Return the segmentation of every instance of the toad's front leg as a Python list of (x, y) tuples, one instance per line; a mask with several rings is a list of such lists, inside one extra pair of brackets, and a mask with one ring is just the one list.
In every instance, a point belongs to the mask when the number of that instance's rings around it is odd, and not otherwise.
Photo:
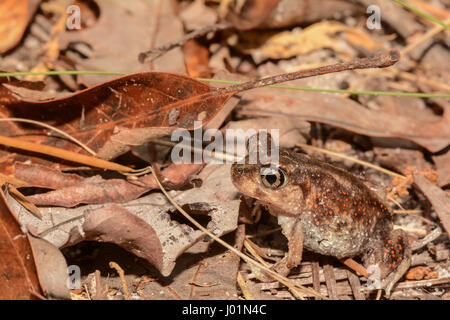
[[(300, 264), (302, 259), (303, 245), (304, 235), (301, 224), (297, 217), (283, 216), (278, 216), (278, 221), (282, 228), (282, 232), (288, 240), (288, 251), (284, 258), (273, 266), (272, 265), (272, 270), (283, 276), (287, 276), (291, 270)], [(265, 275), (258, 279), (264, 282), (273, 281), (273, 278), (269, 275)]]

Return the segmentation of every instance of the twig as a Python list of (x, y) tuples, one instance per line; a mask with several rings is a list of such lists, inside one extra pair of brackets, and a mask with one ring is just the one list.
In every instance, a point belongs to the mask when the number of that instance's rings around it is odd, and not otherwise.
[(442, 233), (442, 231), (440, 227), (438, 227), (433, 230), (427, 235), (422, 239), (414, 241), (411, 245), (411, 250), (414, 251), (419, 249), (438, 238)]
[(144, 52), (140, 53), (138, 57), (139, 62), (142, 63), (153, 61), (174, 48), (183, 46), (188, 41), (205, 35), (211, 32), (216, 32), (233, 27), (229, 24), (221, 24), (215, 24), (192, 32), (188, 34), (179, 40), (172, 42), (151, 50)]
[(250, 239), (252, 239), (250, 238), (260, 237), (272, 234), (280, 231), (281, 229), (281, 227), (279, 227), (274, 229), (262, 232), (256, 234), (248, 235), (245, 237)]
[(11, 195), (21, 204), (32, 213), (40, 219), (42, 219), (43, 216), (39, 209), (24, 195), (12, 185), (8, 185), (8, 190)]
[(325, 264), (323, 267), (324, 275), (328, 292), (328, 295), (330, 299), (334, 300), (338, 300), (338, 294), (336, 286), (337, 285), (333, 268), (330, 264)]
[(297, 147), (307, 148), (316, 151), (320, 152), (336, 157), (354, 162), (364, 166), (369, 167), (376, 170), (392, 176), (397, 177), (403, 179), (408, 179), (404, 176), (396, 173), (378, 166), (372, 164), (368, 162), (364, 161), (338, 153), (324, 149), (304, 144), (300, 143), (299, 143), (295, 145), (299, 146)]
[(129, 295), (127, 286), (125, 278), (123, 269), (115, 262), (113, 261), (112, 260), (109, 264), (110, 267), (115, 269), (118, 273), (120, 277), (123, 287), (125, 299), (128, 300), (129, 300), (130, 295)]
[(223, 94), (235, 92), (236, 93), (252, 89), (276, 84), (305, 78), (315, 76), (339, 72), (359, 69), (382, 68), (391, 66), (400, 60), (400, 53), (396, 50), (391, 50), (373, 57), (367, 58), (357, 59), (353, 61), (320, 67), (307, 70), (302, 70), (295, 72), (283, 74), (247, 82), (222, 88), (217, 88), (213, 90), (219, 94)]
[(26, 141), (19, 139), (2, 136), (0, 136), (0, 144), (18, 149), (30, 151), (66, 160), (73, 162), (84, 164), (92, 167), (96, 167), (121, 172), (131, 172), (136, 171), (131, 168), (115, 163), (101, 159), (90, 156), (84, 155), (66, 150), (57, 148), (51, 146), (34, 143)]
[(71, 141), (75, 143), (94, 156), (96, 156), (96, 153), (91, 149), (80, 141), (61, 130), (50, 125), (41, 122), (28, 119), (20, 118), (0, 118), (0, 121), (11, 121), (28, 123), (36, 125), (41, 126), (54, 131), (60, 134)]
[(348, 280), (354, 296), (355, 300), (365, 300), (365, 298), (361, 291), (361, 284), (358, 276), (357, 276), (349, 270), (346, 270)]
[(238, 271), (237, 278), (238, 285), (240, 286), (242, 293), (244, 296), (246, 300), (255, 300), (249, 289), (246, 281), (243, 277), (241, 273), (241, 272)]

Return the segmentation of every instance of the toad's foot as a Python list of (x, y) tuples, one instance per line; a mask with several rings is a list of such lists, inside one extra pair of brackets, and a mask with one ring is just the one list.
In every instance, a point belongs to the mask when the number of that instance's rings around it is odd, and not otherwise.
[(367, 270), (373, 273), (381, 284), (379, 288), (383, 288), (386, 292), (386, 296), (389, 297), (394, 286), (403, 276), (409, 268), (411, 263), (411, 248), (407, 236), (403, 231), (398, 229), (391, 232), (388, 238), (382, 241), (377, 242), (376, 249), (372, 251), (369, 255), (363, 258)]
[[(301, 263), (302, 257), (304, 234), (300, 223), (297, 218), (290, 217), (279, 217), (279, 222), (282, 228), (282, 231), (288, 240), (288, 251), (284, 258), (277, 263), (273, 266), (271, 268), (273, 271), (283, 276), (287, 276), (290, 272), (291, 269), (297, 267)], [(262, 275), (258, 275), (257, 277), (260, 281), (265, 282), (269, 282), (273, 281), (273, 277), (269, 274), (265, 273)], [(280, 221), (280, 218), (283, 220), (289, 219), (289, 223), (284, 222), (286, 221)]]

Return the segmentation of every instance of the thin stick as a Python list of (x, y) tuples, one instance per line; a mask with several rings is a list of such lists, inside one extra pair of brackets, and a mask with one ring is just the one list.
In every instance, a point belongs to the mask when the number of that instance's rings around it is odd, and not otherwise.
[(120, 277), (124, 291), (124, 296), (126, 300), (129, 300), (130, 295), (129, 294), (125, 277), (124, 271), (116, 262), (112, 261), (109, 263), (110, 268), (114, 268), (118, 273)]
[(389, 67), (396, 63), (400, 58), (400, 53), (396, 50), (390, 50), (374, 57), (358, 59), (353, 61), (331, 65), (305, 70), (269, 77), (223, 88), (219, 88), (212, 90), (220, 94), (235, 92), (240, 92), (252, 89), (299, 79), (326, 74), (358, 69), (379, 68)]
[(368, 162), (360, 160), (356, 158), (347, 156), (343, 154), (338, 153), (324, 149), (304, 144), (300, 143), (297, 143), (299, 144), (295, 144), (299, 147), (306, 148), (310, 149), (323, 153), (336, 157), (354, 162), (364, 166), (369, 167), (389, 175), (403, 179), (408, 179), (404, 176), (396, 173), (378, 166), (372, 164)]
[(140, 63), (150, 62), (156, 59), (162, 55), (175, 48), (183, 46), (188, 41), (205, 35), (211, 32), (215, 32), (230, 28), (232, 26), (229, 24), (215, 24), (198, 30), (196, 30), (188, 34), (184, 37), (176, 41), (169, 43), (163, 45), (159, 47), (139, 54), (138, 59)]
[(66, 150), (57, 148), (51, 146), (34, 143), (10, 137), (0, 136), (0, 144), (18, 149), (30, 151), (45, 155), (54, 157), (94, 167), (116, 171), (123, 172), (127, 172), (134, 171), (133, 169), (119, 164), (97, 158), (91, 156), (85, 155), (80, 154)]
[(350, 258), (345, 258), (347, 259), (339, 259), (342, 263), (363, 276), (367, 278), (368, 278), (368, 273), (365, 267)]
[[(380, 91), (362, 91), (338, 89), (333, 89), (315, 88), (295, 86), (279, 85), (269, 85), (266, 87), (271, 88), (292, 90), (303, 91), (315, 92), (336, 93), (341, 93), (355, 95), (363, 95), (386, 96), (406, 97), (429, 98), (450, 98), (450, 94), (433, 94), (412, 92)], [(225, 80), (202, 78), (197, 78), (197, 80), (207, 82), (213, 83), (236, 84), (240, 84), (245, 83), (241, 81)], [(429, 81), (428, 84), (432, 85), (437, 86), (437, 83)], [(440, 87), (444, 89), (448, 90), (447, 86), (441, 85)], [(382, 71), (395, 71), (390, 69), (385, 69)], [(418, 81), (422, 81), (424, 79), (418, 79)]]
[(28, 119), (20, 118), (0, 118), (0, 121), (11, 121), (29, 123), (36, 125), (41, 126), (54, 131), (60, 134), (71, 141), (75, 143), (94, 156), (96, 156), (96, 153), (91, 149), (80, 141), (61, 130), (54, 127), (41, 122)]

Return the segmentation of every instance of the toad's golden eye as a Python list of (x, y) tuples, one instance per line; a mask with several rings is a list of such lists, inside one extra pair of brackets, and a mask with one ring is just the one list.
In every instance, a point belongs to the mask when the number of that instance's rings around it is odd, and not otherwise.
[(260, 168), (260, 178), (264, 186), (268, 188), (275, 189), (279, 188), (285, 185), (288, 181), (288, 175), (285, 170), (277, 166), (269, 165), (265, 165)]

